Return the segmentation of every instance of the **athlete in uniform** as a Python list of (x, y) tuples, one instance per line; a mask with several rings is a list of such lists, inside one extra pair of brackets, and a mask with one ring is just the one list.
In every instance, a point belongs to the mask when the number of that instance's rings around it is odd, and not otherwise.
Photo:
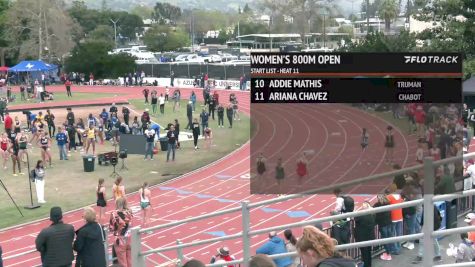
[(96, 131), (92, 123), (91, 125), (90, 123), (89, 127), (90, 128), (86, 130), (87, 140), (87, 144), (86, 153), (87, 155), (89, 150), (91, 143), (92, 145), (93, 151), (93, 155), (95, 155), (95, 145)]
[(363, 128), (362, 131), (361, 143), (362, 151), (364, 152), (366, 149), (369, 143), (369, 134), (367, 132), (366, 128)]
[(9, 154), (10, 154), (8, 150), (8, 149), (10, 145), (10, 141), (6, 133), (3, 133), (0, 139), (0, 152), (2, 156), (3, 162), (3, 169), (6, 170), (7, 168), (6, 163), (7, 165)]
[(303, 154), (297, 161), (297, 168), (298, 182), (300, 186), (302, 183), (302, 178), (308, 175), (307, 170), (308, 161), (306, 157), (306, 153), (304, 151)]
[(387, 128), (386, 141), (385, 139), (386, 158), (386, 162), (387, 164), (391, 164), (393, 159), (393, 152), (395, 143), (394, 141), (394, 137), (392, 131), (392, 126), (388, 126)]

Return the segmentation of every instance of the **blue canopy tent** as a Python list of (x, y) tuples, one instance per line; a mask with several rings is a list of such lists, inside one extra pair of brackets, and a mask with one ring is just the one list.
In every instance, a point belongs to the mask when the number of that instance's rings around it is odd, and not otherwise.
[(46, 63), (42, 61), (23, 61), (18, 64), (12, 67), (7, 72), (26, 73), (28, 77), (33, 79), (33, 80), (37, 79), (40, 80), (41, 78), (41, 74), (43, 73), (48, 74), (48, 76), (56, 80), (57, 78), (57, 74), (58, 66), (53, 64)]

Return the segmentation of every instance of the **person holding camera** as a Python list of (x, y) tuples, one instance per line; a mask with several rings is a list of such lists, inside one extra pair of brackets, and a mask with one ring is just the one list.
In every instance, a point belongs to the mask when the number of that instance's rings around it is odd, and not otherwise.
[(155, 139), (155, 132), (152, 128), (151, 124), (148, 124), (147, 129), (144, 134), (145, 134), (146, 140), (145, 155), (144, 160), (146, 160), (148, 155), (150, 155), (150, 160), (153, 160), (153, 151)]
[[(211, 258), (210, 264), (212, 264), (220, 262), (229, 262), (235, 260), (235, 258), (229, 254), (231, 253), (227, 247), (222, 247), (218, 249), (217, 250), (218, 254), (217, 254)], [(233, 267), (233, 265), (231, 265), (227, 267)]]

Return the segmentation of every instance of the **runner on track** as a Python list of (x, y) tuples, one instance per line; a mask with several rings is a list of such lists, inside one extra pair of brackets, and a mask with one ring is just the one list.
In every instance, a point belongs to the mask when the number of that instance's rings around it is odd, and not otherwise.
[(308, 161), (306, 157), (306, 152), (303, 152), (302, 156), (297, 160), (297, 168), (298, 182), (300, 186), (302, 183), (302, 178), (308, 175), (307, 164), (308, 166)]
[(392, 126), (388, 126), (387, 129), (386, 139), (385, 143), (386, 155), (386, 162), (387, 164), (391, 164), (393, 159), (393, 152), (395, 144), (394, 139), (393, 133), (392, 132), (393, 128)]
[(369, 134), (367, 132), (366, 128), (363, 128), (362, 131), (361, 143), (362, 151), (364, 152), (366, 149), (369, 143)]
[(282, 158), (279, 158), (277, 164), (276, 168), (275, 169), (275, 177), (277, 181), (279, 193), (281, 193), (282, 186), (282, 182), (285, 177), (285, 173), (284, 168), (282, 165)]

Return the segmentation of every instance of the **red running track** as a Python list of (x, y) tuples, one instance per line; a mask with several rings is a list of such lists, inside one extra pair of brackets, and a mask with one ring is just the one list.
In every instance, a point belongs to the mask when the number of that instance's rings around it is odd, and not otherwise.
[[(250, 146), (248, 142), (236, 151), (211, 165), (153, 188), (152, 193), (153, 212), (152, 224), (157, 225), (234, 207), (240, 206), (240, 202), (246, 200), (253, 202), (273, 198), (265, 195), (250, 195)], [(319, 147), (318, 152), (311, 160), (311, 164), (321, 164), (320, 175), (341, 168), (341, 160), (351, 147), (351, 137), (355, 135), (355, 125), (338, 123), (343, 115), (355, 123), (365, 121), (372, 122), (375, 130), (384, 131), (387, 123), (363, 113), (356, 114), (350, 109), (342, 109), (344, 114), (327, 114), (320, 116), (295, 113), (301, 108), (296, 106), (285, 110), (272, 110), (268, 113), (260, 113), (256, 131), (262, 131), (268, 145), (274, 140), (282, 140), (281, 135), (290, 133), (295, 129), (299, 129), (297, 143), (287, 143), (267, 149), (270, 160), (276, 157), (283, 151), (311, 146)], [(308, 197), (290, 200), (251, 210), (251, 229), (254, 230), (327, 216), (333, 207), (334, 197), (329, 195), (313, 195)], [(184, 243), (212, 238), (218, 236), (235, 234), (241, 232), (241, 217), (239, 212), (160, 230), (143, 236), (142, 250), (173, 245), (178, 238)], [(6, 257), (33, 249), (35, 236), (50, 223), (46, 219), (0, 232), (0, 240)], [(219, 246), (228, 245), (232, 254), (238, 258), (242, 256), (242, 241), (237, 239), (224, 242), (205, 245), (184, 249), (184, 253), (187, 258), (196, 258), (207, 262)], [(358, 163), (362, 158), (344, 159), (355, 164), (331, 179), (330, 183), (345, 180), (349, 172), (365, 175), (384, 170), (385, 166), (376, 165), (371, 168), (362, 168)], [(77, 91), (93, 91), (121, 93), (126, 94), (128, 98), (140, 98), (142, 88), (84, 87), (72, 88)], [(6, 266), (32, 266), (40, 264), (39, 253), (34, 253), (6, 261)], [(414, 147), (415, 140), (408, 140), (401, 133), (400, 140), (407, 144), (395, 155), (408, 165), (413, 161), (413, 154), (409, 148)], [(176, 252), (172, 251), (157, 255), (153, 255), (147, 258), (147, 266), (153, 266), (177, 258)], [(238, 98), (241, 111), (249, 114), (250, 110), (249, 92), (235, 92)], [(64, 216), (64, 222), (73, 224), (77, 228), (83, 224), (81, 211), (74, 211)], [(267, 240), (265, 235), (252, 237), (251, 252)], [(130, 205), (135, 212), (139, 204), (139, 196), (134, 192), (127, 197)], [(346, 132), (343, 139), (331, 140), (329, 134), (334, 128)], [(333, 161), (328, 162), (318, 162), (318, 155), (335, 153)], [(220, 102), (227, 101), (230, 91), (220, 91)], [(355, 196), (355, 204), (361, 203), (372, 196)], [(313, 130), (315, 124), (327, 126), (321, 128), (326, 133), (318, 133)], [(136, 213), (132, 225), (140, 225), (140, 213)], [(182, 89), (183, 98), (187, 98), (192, 90)], [(279, 120), (269, 114), (278, 113), (282, 115)], [(201, 90), (195, 89), (198, 99), (202, 97)], [(49, 87), (48, 90), (62, 90), (62, 87)], [(324, 108), (315, 110), (316, 113), (324, 114)], [(327, 136), (327, 138), (314, 138), (315, 133), (319, 136)], [(299, 229), (295, 229), (297, 235), (301, 234)], [(337, 147), (338, 141), (344, 144)], [(113, 205), (109, 202), (109, 210)]]

